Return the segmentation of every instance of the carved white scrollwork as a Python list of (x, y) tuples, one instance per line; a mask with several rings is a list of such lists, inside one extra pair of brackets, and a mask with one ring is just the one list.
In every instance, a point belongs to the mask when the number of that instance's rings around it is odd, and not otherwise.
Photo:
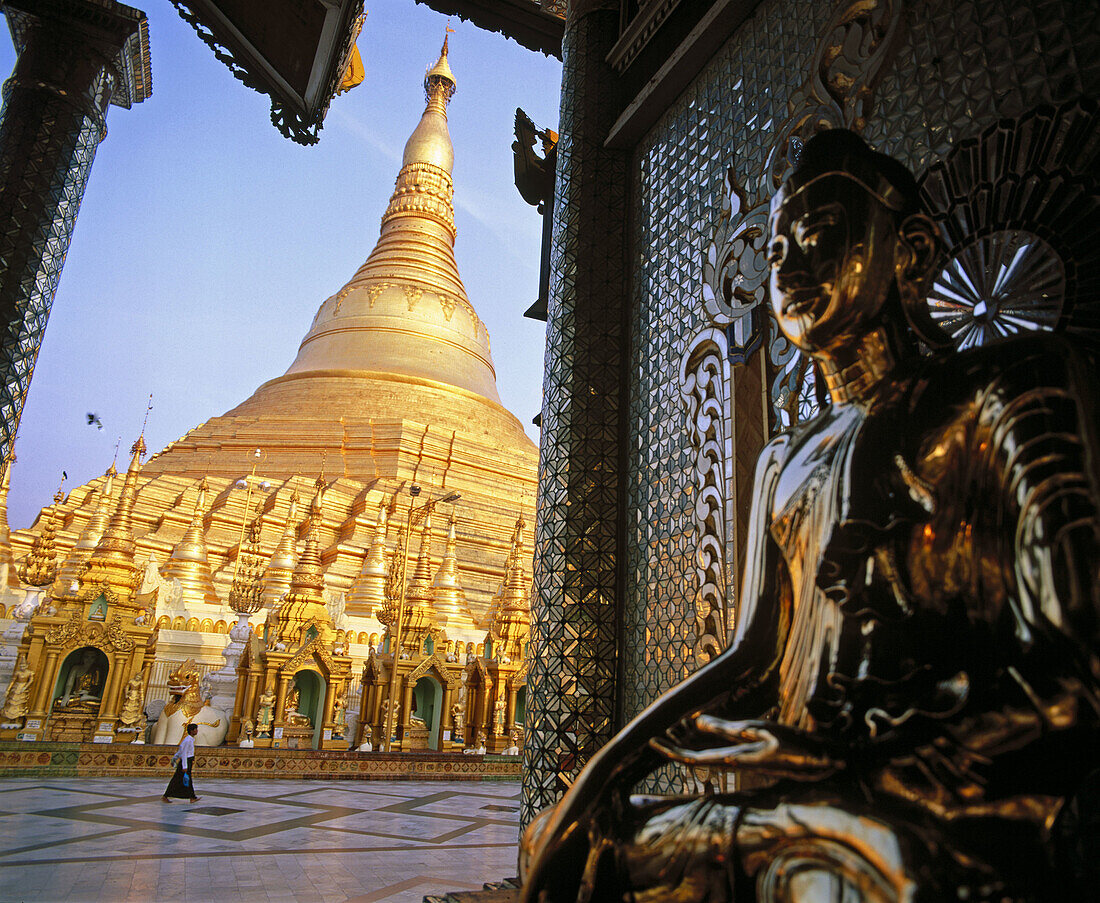
[(694, 650), (698, 665), (708, 661), (724, 648), (729, 624), (728, 565), (730, 512), (727, 504), (732, 452), (729, 385), (730, 369), (725, 331), (712, 328), (698, 334), (682, 356), (679, 373), (679, 387), (687, 412), (688, 429), (694, 454), (693, 475), (695, 487), (693, 514), (696, 538), (695, 569), (697, 586), (695, 596), (696, 639)]

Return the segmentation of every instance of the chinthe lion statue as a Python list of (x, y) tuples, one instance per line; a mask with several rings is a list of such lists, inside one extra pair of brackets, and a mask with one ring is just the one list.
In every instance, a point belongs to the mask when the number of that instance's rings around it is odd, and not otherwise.
[(229, 727), (229, 719), (226, 713), (209, 705), (203, 698), (200, 689), (201, 676), (193, 659), (189, 659), (167, 677), (170, 697), (154, 727), (151, 742), (155, 744), (176, 745), (182, 740), (187, 724), (198, 724), (198, 732), (195, 739), (196, 746), (220, 746), (224, 741)]

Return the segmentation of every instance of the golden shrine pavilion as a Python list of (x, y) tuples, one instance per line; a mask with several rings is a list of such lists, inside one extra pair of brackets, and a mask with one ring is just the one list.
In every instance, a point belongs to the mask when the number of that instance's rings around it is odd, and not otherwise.
[[(6, 515), (0, 525), (0, 585), (7, 622), (0, 677), (31, 704), (7, 706), (1, 736), (14, 736), (34, 707), (35, 740), (61, 737), (51, 726), (69, 703), (94, 730), (78, 737), (72, 718), (65, 739), (119, 738), (118, 712), (144, 692), (144, 714), (169, 716), (205, 703), (227, 715), (212, 743), (243, 738), (242, 726), (269, 715), (274, 732), (296, 725), (300, 744), (326, 747), (359, 740), (354, 722), (363, 705), (361, 671), (389, 671), (387, 633), (395, 596), (422, 628), (422, 644), (399, 658), (404, 681), (425, 658), (446, 675), (448, 703), (413, 685), (396, 688), (409, 699), (397, 727), (422, 724), (428, 707), (436, 723), (425, 725), (434, 749), (455, 735), (451, 712), (466, 695), (460, 678), (472, 660), (507, 645), (507, 674), (519, 672), (529, 600), (530, 555), (517, 565), (517, 548), (529, 545), (537, 475), (537, 448), (499, 399), (487, 331), (466, 294), (454, 255), (453, 156), (446, 111), (456, 87), (445, 39), (441, 55), (425, 76), (426, 106), (408, 141), (379, 239), (353, 278), (321, 305), (292, 365), (235, 408), (202, 424), (143, 463), (136, 450), (124, 482), (112, 468), (44, 508), (33, 527), (7, 534)], [(123, 631), (125, 644), (144, 651), (122, 675), (102, 656), (114, 654), (92, 640), (45, 672), (26, 638), (70, 623), (82, 638)], [(496, 733), (522, 725), (522, 703), (502, 682), (498, 700), (471, 693), (470, 710), (493, 733), (492, 708), (506, 701), (512, 720)], [(104, 539), (124, 508), (128, 538), (104, 557)], [(448, 497), (435, 516), (414, 522), (411, 505), (420, 491), (421, 501)], [(394, 586), (395, 562), (402, 549), (410, 549), (407, 588)], [(265, 712), (260, 703), (277, 684), (279, 697)], [(67, 684), (93, 681), (99, 681), (82, 696)], [(374, 688), (370, 718), (384, 701)], [(92, 613), (104, 630), (84, 629)], [(160, 730), (153, 742), (174, 742)]]

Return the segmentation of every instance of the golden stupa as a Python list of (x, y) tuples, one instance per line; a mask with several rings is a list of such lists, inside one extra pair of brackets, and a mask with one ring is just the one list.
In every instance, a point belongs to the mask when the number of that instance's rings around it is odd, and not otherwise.
[[(250, 619), (258, 633), (289, 592), (295, 611), (326, 606), (350, 656), (361, 661), (385, 633), (378, 617), (387, 575), (409, 518), (411, 485), (421, 486), (419, 501), (459, 492), (460, 500), (441, 509), (422, 539), (422, 523), (413, 528), (408, 570), (413, 595), (427, 612), (437, 595), (444, 609), (432, 618), (461, 656), (484, 644), (489, 608), (505, 574), (517, 511), (533, 522), (538, 450), (499, 398), (487, 331), (467, 296), (454, 255), (453, 152), (446, 112), (456, 86), (445, 39), (440, 57), (424, 77), (427, 105), (409, 139), (376, 245), (354, 276), (320, 306), (291, 366), (233, 409), (202, 424), (150, 458), (122, 488), (136, 550), (131, 564), (103, 557), (96, 547), (112, 536), (105, 512), (118, 509), (115, 469), (77, 488), (41, 514), (33, 527), (10, 534), (16, 573), (38, 543), (34, 566), (43, 569), (41, 532), (49, 526), (58, 582), (76, 580), (87, 560), (96, 568), (129, 567), (135, 593), (158, 591), (154, 622), (161, 630), (148, 696), (160, 696), (168, 671), (189, 657), (205, 672), (223, 665), (221, 654), (236, 616), (227, 604), (245, 526), (257, 520), (265, 606)], [(324, 470), (328, 480), (321, 505), (310, 484)]]

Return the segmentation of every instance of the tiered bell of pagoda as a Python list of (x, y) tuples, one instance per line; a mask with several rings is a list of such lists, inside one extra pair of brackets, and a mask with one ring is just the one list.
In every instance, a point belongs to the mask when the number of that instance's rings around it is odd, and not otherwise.
[(215, 590), (211, 574), (205, 537), (204, 518), (208, 486), (205, 478), (200, 484), (196, 498), (192, 520), (186, 532), (174, 548), (161, 573), (166, 580), (175, 579), (180, 581), (183, 604), (204, 603), (219, 605), (219, 598)]
[(130, 605), (141, 580), (141, 569), (135, 561), (136, 543), (133, 531), (133, 515), (137, 492), (138, 480), (142, 467), (141, 459), (147, 449), (142, 435), (131, 447), (131, 459), (124, 481), (120, 497), (106, 529), (89, 559), (86, 570), (79, 580), (80, 589), (93, 588), (100, 585), (110, 588), (118, 594), (122, 605)]
[(60, 568), (51, 592), (54, 597), (58, 597), (70, 589), (74, 584), (78, 585), (87, 563), (107, 528), (112, 508), (114, 480), (117, 475), (117, 470), (113, 462), (104, 475), (104, 482), (102, 486), (91, 491), (87, 504), (94, 512)]
[(319, 308), (293, 362), (283, 375), (262, 385), (246, 402), (192, 431), (146, 464), (147, 472), (198, 473), (236, 475), (246, 454), (256, 447), (264, 448), (266, 474), (286, 475), (314, 468), (320, 448), (338, 449), (345, 476), (360, 479), (383, 477), (411, 478), (417, 466), (409, 445), (422, 438), (425, 427), (481, 447), (498, 448), (511, 456), (535, 451), (518, 420), (501, 406), (486, 328), (469, 300), (456, 263), (452, 168), (454, 154), (447, 123), (447, 106), (456, 86), (445, 40), (441, 56), (425, 77), (426, 107), (408, 142), (376, 246), (354, 276)]
[(450, 520), (446, 547), (442, 562), (433, 584), (433, 602), (438, 626), (447, 628), (453, 636), (458, 629), (474, 630), (475, 624), (469, 610), (459, 576), (456, 551), (456, 516), (453, 511)]
[(262, 597), (265, 608), (270, 609), (276, 605), (289, 590), (297, 561), (296, 546), (297, 524), (297, 507), (300, 500), (296, 488), (291, 494), (288, 513), (283, 531), (263, 573), (262, 582)]
[(352, 585), (346, 597), (346, 611), (350, 614), (360, 614), (369, 618), (380, 610), (385, 603), (385, 590), (389, 569), (386, 546), (387, 518), (387, 506), (384, 502), (379, 504), (370, 544), (365, 557), (362, 569)]
[(334, 632), (330, 616), (325, 605), (323, 594), (325, 584), (319, 552), (319, 526), (322, 515), (323, 497), (325, 482), (323, 477), (319, 477), (309, 516), (309, 530), (305, 546), (293, 575), (289, 590), (273, 613), (274, 617), (276, 640), (291, 648), (295, 648), (304, 642), (303, 635), (311, 626), (318, 633), (323, 634), (326, 642), (329, 634)]

